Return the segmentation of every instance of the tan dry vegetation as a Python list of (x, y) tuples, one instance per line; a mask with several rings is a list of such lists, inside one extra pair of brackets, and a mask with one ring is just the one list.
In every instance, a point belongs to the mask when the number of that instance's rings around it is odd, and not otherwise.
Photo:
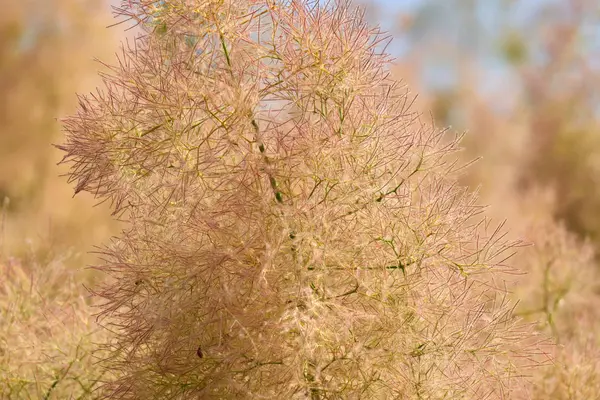
[(90, 295), (83, 285), (90, 285), (97, 275), (83, 268), (93, 258), (87, 254), (92, 245), (105, 241), (117, 225), (109, 219), (106, 207), (93, 209), (94, 200), (89, 195), (73, 200), (71, 188), (58, 175), (66, 171), (55, 166), (61, 155), (50, 146), (61, 134), (57, 117), (73, 109), (76, 103), (73, 93), (77, 90), (91, 90), (98, 81), (93, 56), (109, 56), (115, 38), (103, 29), (111, 20), (105, 3), (73, 0), (4, 1), (0, 15), (0, 307), (0, 399), (46, 399), (89, 398), (98, 384), (97, 380), (106, 373), (99, 368), (92, 354), (94, 342), (107, 335), (95, 323)]
[(510, 290), (513, 297), (519, 300), (517, 314), (537, 325), (537, 329), (552, 339), (557, 345), (553, 352), (554, 362), (533, 376), (534, 385), (532, 399), (580, 399), (597, 398), (600, 391), (600, 280), (593, 242), (583, 241), (552, 217), (556, 199), (550, 190), (533, 189), (523, 197), (518, 194), (497, 198), (490, 212), (497, 217), (509, 215), (520, 215), (519, 219), (514, 218), (510, 224), (511, 234), (525, 239), (530, 245), (519, 252), (519, 256), (514, 258), (514, 263), (524, 274), (513, 281)]
[(95, 323), (89, 294), (81, 284), (86, 281), (85, 274), (68, 267), (59, 259), (48, 262), (23, 264), (12, 257), (0, 262), (0, 360), (0, 399), (83, 399), (92, 398), (92, 393), (106, 373), (97, 363), (96, 343), (104, 340), (108, 333)]

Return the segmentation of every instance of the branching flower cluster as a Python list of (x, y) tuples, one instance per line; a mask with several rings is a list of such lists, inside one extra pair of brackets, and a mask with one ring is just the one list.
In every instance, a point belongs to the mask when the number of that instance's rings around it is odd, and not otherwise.
[(473, 195), (455, 183), (460, 166), (451, 160), (461, 137), (450, 139), (410, 110), (411, 100), (405, 88), (388, 76), (389, 57), (381, 50), (388, 38), (364, 22), (364, 14), (346, 1), (268, 0), (124, 0), (117, 14), (137, 24), (145, 34), (126, 46), (98, 93), (80, 97), (79, 112), (63, 121), (66, 132), (65, 150), (76, 192), (87, 191), (111, 203), (115, 214), (127, 221), (127, 228), (102, 252), (108, 280), (94, 292), (105, 301), (99, 316), (114, 338), (104, 345), (109, 354), (103, 361), (115, 377), (102, 386), (105, 397), (128, 399), (174, 398), (389, 399), (461, 399), (509, 398), (529, 367), (538, 363), (534, 336), (514, 317), (502, 283), (502, 275), (511, 270), (503, 264), (516, 244), (505, 241), (501, 227), (490, 230)]

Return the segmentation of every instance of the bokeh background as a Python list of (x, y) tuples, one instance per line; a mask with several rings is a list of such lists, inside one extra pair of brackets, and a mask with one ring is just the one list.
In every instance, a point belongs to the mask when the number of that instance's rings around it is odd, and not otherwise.
[[(549, 372), (550, 380), (540, 377), (552, 398), (593, 398), (600, 394), (598, 355), (598, 290), (596, 249), (600, 246), (600, 35), (600, 6), (593, 0), (363, 0), (368, 18), (394, 37), (387, 49), (397, 59), (391, 70), (417, 96), (415, 107), (442, 128), (465, 132), (463, 162), (478, 159), (461, 177), (463, 183), (481, 191), (482, 203), (490, 204), (489, 215), (498, 220), (507, 219), (511, 234), (536, 244), (515, 257), (515, 265), (528, 273), (513, 290), (522, 301), (520, 312), (567, 346), (559, 355), (570, 368)], [(120, 41), (134, 34), (123, 25), (105, 28), (113, 23), (108, 0), (0, 0), (0, 303), (0, 388), (0, 398), (60, 398), (60, 390), (81, 391), (83, 398), (93, 389), (94, 359), (87, 354), (99, 332), (93, 325), (93, 301), (83, 285), (92, 286), (99, 276), (86, 266), (94, 263), (96, 255), (88, 253), (117, 233), (120, 223), (111, 219), (108, 209), (82, 193), (73, 198), (73, 189), (61, 175), (60, 152), (50, 145), (62, 141), (59, 118), (75, 112), (78, 93), (92, 92), (101, 82), (96, 73), (103, 68), (94, 58), (113, 63)], [(573, 324), (587, 327), (585, 337), (572, 330)]]
[[(421, 1), (388, 1), (379, 8), (379, 13), (394, 4), (396, 13), (389, 25), (396, 36), (401, 38), (394, 49), (398, 54), (398, 74), (406, 78), (414, 89), (423, 95), (421, 107), (431, 110), (438, 124), (469, 132), (466, 147), (470, 155), (484, 158), (474, 169), (471, 184), (480, 183), (486, 194), (500, 189), (525, 191), (535, 187), (550, 191), (555, 198), (554, 216), (567, 224), (568, 228), (582, 237), (588, 237), (597, 242), (600, 238), (600, 205), (597, 188), (600, 175), (598, 120), (600, 109), (600, 95), (597, 84), (600, 65), (600, 7), (595, 0), (425, 0)], [(497, 192), (502, 198), (510, 193)]]

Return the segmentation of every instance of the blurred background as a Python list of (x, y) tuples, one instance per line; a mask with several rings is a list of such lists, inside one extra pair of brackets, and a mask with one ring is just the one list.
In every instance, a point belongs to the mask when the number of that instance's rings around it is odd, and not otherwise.
[(1, 0), (0, 24), (0, 201), (3, 205), (3, 225), (0, 239), (3, 251), (21, 259), (38, 258), (42, 264), (55, 257), (70, 254), (69, 259), (80, 264), (90, 258), (85, 254), (93, 245), (105, 240), (114, 227), (105, 208), (93, 208), (94, 201), (85, 195), (72, 198), (73, 190), (59, 174), (67, 171), (56, 165), (62, 154), (50, 145), (62, 141), (58, 118), (74, 112), (77, 102), (76, 93), (87, 93), (93, 91), (100, 81), (96, 74), (100, 66), (93, 58), (111, 61), (118, 45), (118, 31), (105, 29), (112, 21), (108, 3), (91, 0)]
[[(396, 73), (420, 96), (419, 107), (425, 112), (430, 112), (439, 126), (468, 132), (465, 144), (467, 158), (484, 157), (471, 170), (465, 181), (472, 185), (482, 185), (485, 202), (500, 208), (512, 196), (541, 190), (553, 198), (553, 216), (582, 238), (589, 238), (597, 243), (600, 239), (600, 195), (598, 189), (600, 177), (600, 135), (597, 128), (600, 111), (598, 80), (600, 69), (600, 4), (592, 0), (381, 0), (370, 5), (370, 15), (396, 36), (390, 50), (397, 58)], [(511, 220), (520, 216), (507, 215)]]
[[(396, 59), (392, 73), (407, 84), (413, 96), (419, 93), (415, 106), (440, 127), (467, 133), (462, 156), (465, 162), (479, 158), (461, 178), (464, 183), (481, 191), (483, 204), (491, 204), (489, 214), (498, 219), (507, 219), (515, 234), (529, 241), (542, 243), (543, 254), (529, 253), (515, 263), (522, 269), (533, 273), (517, 293), (537, 293), (523, 304), (545, 299), (540, 312), (550, 318), (560, 300), (567, 298), (564, 287), (598, 297), (598, 288), (582, 289), (573, 282), (593, 281), (597, 269), (594, 251), (600, 244), (600, 79), (600, 7), (597, 0), (361, 0), (369, 19), (394, 36), (387, 49)], [(72, 295), (88, 297), (81, 284), (91, 284), (96, 278), (92, 271), (81, 269), (96, 259), (89, 252), (118, 232), (119, 224), (111, 219), (108, 209), (83, 192), (73, 198), (73, 189), (60, 174), (66, 171), (56, 165), (62, 154), (50, 145), (62, 141), (59, 118), (75, 112), (77, 93), (91, 93), (100, 83), (97, 73), (102, 67), (94, 58), (113, 63), (119, 42), (127, 35), (122, 24), (111, 28), (110, 1), (95, 0), (0, 0), (0, 268), (0, 292), (31, 291), (35, 283), (42, 305), (49, 298), (71, 299)], [(30, 372), (8, 370), (3, 348), (31, 323), (27, 319), (12, 333), (0, 330), (0, 374), (19, 380)], [(536, 276), (536, 266), (552, 249), (564, 267), (549, 286), (548, 270)], [(70, 294), (60, 293), (60, 282), (33, 278), (44, 274), (44, 270), (61, 278), (66, 272), (76, 277)], [(569, 354), (594, 354), (598, 350), (586, 341)], [(48, 365), (48, 381), (64, 369), (53, 360)], [(583, 308), (579, 306), (573, 321), (598, 320), (580, 316)], [(80, 317), (87, 327), (92, 319), (82, 307)], [(61, 355), (74, 353), (64, 338)], [(528, 286), (542, 288), (544, 293), (525, 290)], [(43, 383), (44, 377), (34, 368), (32, 373)], [(591, 371), (600, 368), (596, 361), (590, 361)], [(34, 330), (30, 342), (42, 334)], [(599, 386), (597, 372), (590, 372)], [(8, 306), (0, 300), (0, 312)], [(593, 305), (592, 297), (582, 299)]]

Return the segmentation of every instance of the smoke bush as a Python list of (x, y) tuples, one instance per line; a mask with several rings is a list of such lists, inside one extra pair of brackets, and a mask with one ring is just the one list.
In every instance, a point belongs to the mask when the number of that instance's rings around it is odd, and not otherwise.
[(63, 120), (67, 141), (62, 145), (77, 191), (87, 191), (111, 203), (115, 214), (127, 221), (127, 228), (102, 251), (107, 281), (94, 292), (104, 300), (99, 316), (114, 338), (103, 345), (110, 355), (103, 360), (116, 378), (103, 383), (103, 396), (132, 399), (166, 398), (403, 399), (507, 398), (536, 358), (533, 336), (516, 320), (502, 286), (503, 263), (514, 244), (504, 240), (501, 227), (488, 232), (475, 196), (455, 183), (458, 166), (451, 158), (460, 138), (450, 139), (410, 110), (411, 99), (404, 87), (388, 77), (389, 57), (378, 49), (387, 38), (364, 22), (363, 13), (345, 1), (327, 2), (256, 0), (208, 0), (138, 1), (124, 1), (117, 14), (136, 23), (145, 34), (126, 46), (97, 93), (80, 97), (79, 113)]

